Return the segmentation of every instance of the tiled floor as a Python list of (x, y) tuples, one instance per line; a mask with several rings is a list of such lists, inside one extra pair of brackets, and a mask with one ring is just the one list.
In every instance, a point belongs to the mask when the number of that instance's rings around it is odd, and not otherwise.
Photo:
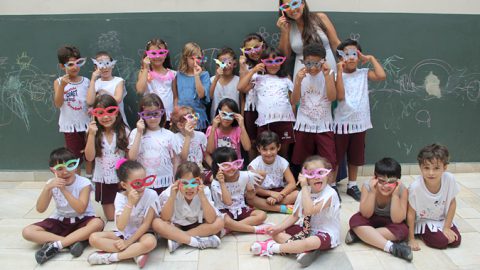
[[(437, 270), (446, 269), (480, 269), (480, 250), (477, 245), (480, 241), (480, 173), (454, 174), (462, 188), (460, 194), (457, 198), (457, 210), (455, 220), (462, 234), (462, 243), (459, 248), (443, 250), (437, 250), (431, 249), (422, 244), (421, 251), (415, 252), (413, 262), (409, 263), (360, 243), (349, 246), (343, 244), (332, 251), (322, 253), (309, 269), (316, 269), (433, 269)], [(37, 246), (24, 240), (20, 234), (23, 227), (48, 216), (51, 209), (45, 214), (38, 214), (34, 207), (38, 194), (43, 186), (43, 182), (0, 182), (0, 197), (3, 201), (0, 205), (0, 269), (92, 269), (86, 261), (87, 256), (93, 250), (89, 247), (80, 258), (73, 259), (69, 253), (63, 253), (42, 265), (37, 265), (34, 256)], [(191, 248), (183, 247), (171, 254), (166, 249), (166, 240), (160, 240), (157, 248), (151, 253), (145, 269), (209, 269), (233, 270), (252, 269), (267, 270), (298, 269), (299, 267), (293, 256), (253, 257), (249, 252), (249, 247), (252, 242), (267, 237), (244, 234), (235, 234), (223, 238), (220, 249), (199, 251)], [(347, 230), (349, 217), (358, 210), (358, 204), (344, 194), (341, 212), (342, 224), (342, 240)], [(95, 266), (94, 269), (137, 269), (132, 260), (119, 263), (105, 266)], [(270, 214), (269, 221), (279, 223), (285, 216), (278, 214)], [(412, 181), (414, 176), (405, 176), (403, 180), (407, 185)], [(345, 183), (340, 183), (340, 191), (345, 192)], [(111, 228), (113, 224), (108, 224), (107, 229)], [(99, 205), (96, 212), (101, 213)], [(365, 177), (358, 182), (366, 181)]]

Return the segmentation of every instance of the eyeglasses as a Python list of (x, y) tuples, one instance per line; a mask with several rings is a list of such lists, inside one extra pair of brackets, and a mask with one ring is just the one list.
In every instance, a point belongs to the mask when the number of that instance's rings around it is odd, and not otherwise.
[(162, 57), (166, 57), (168, 54), (169, 50), (165, 49), (161, 49), (157, 50), (146, 50), (145, 52), (149, 58), (153, 59)]
[(293, 0), (289, 3), (286, 3), (280, 6), (280, 10), (282, 11), (286, 11), (298, 9), (301, 5), (302, 4), (302, 0)]
[(199, 118), (199, 114), (197, 113), (191, 113), (184, 115), (184, 118), (188, 121), (197, 121)]
[(226, 112), (221, 110), (219, 111), (220, 117), (224, 120), (234, 120), (234, 115), (237, 113), (233, 112)]
[(142, 188), (142, 187), (146, 187), (152, 185), (156, 179), (156, 176), (154, 175), (150, 175), (142, 179), (136, 179), (131, 181), (130, 184), (131, 187), (136, 190)]
[(238, 159), (232, 162), (229, 162), (217, 163), (220, 169), (225, 170), (229, 170), (233, 169), (238, 170), (243, 168), (244, 159)]
[(159, 110), (147, 111), (138, 112), (138, 114), (142, 119), (146, 120), (160, 118), (163, 116), (164, 112), (164, 110), (162, 109), (157, 109)]
[(74, 61), (70, 61), (64, 64), (64, 67), (68, 68), (79, 67), (83, 66), (86, 62), (86, 58), (80, 58)]
[(330, 169), (321, 168), (313, 170), (302, 169), (302, 175), (303, 175), (308, 179), (312, 179), (325, 178), (332, 170)]
[(273, 66), (280, 65), (284, 63), (286, 59), (287, 58), (282, 56), (278, 56), (274, 58), (262, 59), (261, 58), (262, 63), (266, 65), (267, 66)]
[(91, 114), (96, 117), (99, 118), (105, 116), (113, 116), (118, 114), (119, 108), (118, 106), (110, 106), (106, 108), (96, 108), (91, 110)]
[(251, 54), (260, 52), (263, 48), (263, 42), (262, 42), (257, 45), (252, 47), (245, 47), (239, 49), (245, 54)]
[(358, 51), (356, 49), (350, 48), (346, 51), (348, 52), (345, 52), (341, 50), (337, 50), (338, 54), (342, 57), (343, 60), (347, 60), (351, 59), (356, 60), (358, 59)]
[(383, 186), (386, 185), (389, 187), (396, 187), (398, 185), (398, 181), (399, 179), (395, 177), (389, 178), (385, 178), (377, 177), (378, 181), (377, 183)]
[(93, 62), (97, 67), (98, 68), (102, 69), (107, 68), (113, 68), (117, 61), (118, 60), (111, 60), (113, 61), (108, 60), (104, 60), (98, 61), (96, 59), (92, 59)]
[(301, 60), (300, 60), (302, 64), (304, 64), (307, 69), (311, 69), (315, 67), (315, 68), (319, 68), (325, 63), (325, 59), (323, 59), (317, 62), (313, 61), (304, 61), (303, 59)]
[(200, 184), (200, 179), (198, 178), (193, 178), (191, 179), (178, 179), (180, 180), (180, 184), (181, 188), (186, 189), (192, 189), (197, 188)]
[(232, 66), (233, 59), (230, 59), (222, 61), (218, 59), (214, 59), (214, 61), (215, 61), (217, 65), (219, 65), (220, 68), (223, 69), (230, 66), (231, 64)]
[(52, 169), (58, 172), (59, 171), (63, 171), (61, 170), (65, 169), (70, 172), (70, 171), (74, 171), (79, 165), (80, 161), (79, 157), (78, 159), (73, 159), (68, 161), (64, 163), (60, 163), (50, 168)]
[(205, 56), (192, 56), (191, 58), (199, 65), (206, 63), (208, 58)]

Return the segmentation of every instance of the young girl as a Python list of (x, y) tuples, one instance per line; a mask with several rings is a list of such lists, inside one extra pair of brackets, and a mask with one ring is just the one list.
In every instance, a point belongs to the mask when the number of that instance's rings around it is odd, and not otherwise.
[(217, 55), (217, 59), (214, 59), (217, 64), (216, 76), (211, 77), (210, 96), (212, 100), (210, 118), (213, 121), (216, 114), (216, 109), (220, 101), (221, 101), (225, 98), (229, 98), (233, 100), (238, 104), (240, 104), (239, 93), (237, 89), (239, 77), (233, 73), (237, 65), (235, 52), (230, 48), (227, 47), (220, 50)]
[(118, 115), (119, 108), (114, 98), (109, 95), (100, 95), (96, 97), (92, 111), (92, 115), (95, 119), (89, 124), (87, 141), (85, 151), (85, 156), (87, 161), (95, 161), (95, 168), (93, 178), (93, 182), (95, 182), (95, 200), (101, 203), (106, 217), (110, 221), (114, 219), (114, 202), (115, 196), (118, 190), (118, 179), (114, 169), (116, 162), (120, 159), (125, 157), (128, 144), (128, 139), (127, 135), (129, 131), (121, 119)]
[[(242, 54), (239, 59), (240, 67), (240, 79), (247, 75), (248, 71), (260, 63), (260, 56), (267, 47), (267, 43), (262, 36), (256, 33), (251, 33), (246, 36), (242, 44), (241, 50)], [(245, 123), (248, 134), (251, 141), (255, 140), (257, 136), (257, 127), (255, 124), (256, 119), (258, 118), (258, 114), (256, 110), (256, 99), (255, 84), (251, 82), (243, 87), (238, 86), (238, 90), (242, 93), (241, 100), (241, 104), (245, 104), (242, 108), (242, 113), (245, 119)], [(249, 153), (249, 160), (252, 160), (258, 155), (253, 147)]]
[(269, 131), (260, 133), (257, 139), (257, 149), (261, 154), (248, 165), (248, 170), (253, 171), (262, 177), (261, 186), (256, 187), (256, 195), (252, 198), (247, 198), (250, 205), (263, 210), (291, 214), (293, 209), (293, 204), (297, 196), (298, 192), (296, 188), (294, 176), (289, 168), (289, 164), (287, 160), (277, 154), (281, 147), (279, 138), (276, 133)]
[(172, 84), (177, 72), (172, 69), (168, 47), (166, 42), (161, 39), (156, 38), (147, 42), (141, 65), (141, 70), (139, 71), (138, 78), (136, 85), (137, 94), (154, 93), (160, 97), (164, 105), (167, 122), (165, 126), (169, 128), (170, 116), (174, 108)]
[(360, 203), (360, 211), (350, 218), (350, 229), (347, 233), (345, 240), (347, 244), (353, 243), (359, 238), (366, 243), (383, 250), (395, 256), (410, 261), (413, 259), (411, 248), (409, 246), (396, 243), (407, 239), (408, 235), (408, 227), (404, 222), (406, 217), (408, 196), (406, 187), (399, 181), (401, 177), (401, 167), (399, 163), (393, 159), (389, 158), (385, 158), (375, 163), (375, 177), (369, 181), (365, 182), (362, 188), (362, 195)]
[(121, 116), (124, 123), (128, 126), (124, 110), (124, 105), (123, 101), (127, 93), (125, 89), (124, 83), (124, 79), (112, 76), (112, 71), (115, 65), (116, 61), (105, 51), (101, 51), (96, 54), (95, 59), (92, 60), (95, 66), (95, 70), (92, 74), (88, 91), (87, 98), (87, 105), (92, 106), (95, 100), (96, 95), (101, 95), (106, 94), (110, 95), (114, 98), (118, 105)]
[(200, 46), (193, 42), (189, 42), (184, 46), (181, 57), (177, 75), (173, 83), (174, 105), (179, 106), (183, 105), (192, 107), (199, 115), (199, 117), (196, 129), (203, 131), (207, 128), (208, 120), (205, 105), (210, 102), (209, 92), (211, 83), (210, 81), (210, 77), (207, 71), (204, 71), (201, 65), (205, 62), (205, 58), (202, 53)]
[(237, 104), (233, 99), (225, 98), (220, 102), (216, 111), (216, 115), (211, 126), (207, 129), (206, 134), (208, 137), (207, 151), (212, 154), (216, 148), (226, 146), (234, 149), (237, 154), (237, 159), (241, 159), (241, 149), (240, 142), (245, 151), (249, 151), (251, 147), (251, 143), (244, 125), (244, 119), (240, 112)]
[(175, 251), (180, 245), (184, 244), (201, 249), (208, 248), (215, 248), (219, 246), (221, 242), (219, 238), (215, 235), (224, 227), (224, 223), (220, 213), (214, 206), (209, 188), (204, 186), (200, 178), (200, 169), (194, 162), (185, 162), (178, 167), (176, 175), (176, 181), (170, 187), (160, 194), (159, 201), (161, 208), (161, 216), (153, 221), (152, 228), (160, 235), (168, 240), (168, 250), (171, 252)]
[(213, 199), (215, 203), (215, 207), (224, 213), (225, 228), (222, 232), (222, 236), (230, 231), (246, 232), (260, 234), (265, 234), (265, 227), (272, 224), (263, 224), (267, 217), (266, 212), (259, 210), (255, 210), (246, 205), (245, 200), (245, 195), (249, 196), (254, 195), (255, 191), (254, 189), (255, 177), (252, 172), (239, 171), (243, 168), (243, 159), (238, 159), (236, 152), (232, 148), (226, 147), (218, 147), (213, 154), (212, 174), (216, 176), (211, 185)]
[(304, 267), (310, 265), (318, 254), (318, 251), (325, 251), (334, 248), (340, 244), (340, 203), (337, 194), (328, 184), (328, 176), (331, 170), (331, 167), (327, 160), (319, 156), (308, 157), (303, 166), (302, 172), (299, 176), (299, 183), (301, 186), (301, 192), (299, 193), (295, 202), (294, 214), (286, 218), (281, 224), (268, 228), (267, 231), (273, 238), (268, 240), (254, 243), (251, 247), (251, 252), (256, 255), (269, 256), (280, 253), (290, 253), (297, 254), (297, 261)]
[(138, 160), (145, 168), (148, 175), (155, 175), (157, 180), (150, 186), (159, 194), (169, 186), (174, 181), (175, 155), (173, 149), (173, 133), (169, 130), (164, 128), (166, 120), (165, 111), (162, 100), (153, 92), (142, 97), (139, 104), (139, 119), (137, 123), (137, 128), (133, 129), (129, 136), (129, 151), (128, 156), (130, 160)]
[[(252, 68), (245, 76), (241, 78), (239, 85), (239, 89), (244, 89), (249, 86), (251, 79), (255, 80), (255, 87), (257, 99), (256, 108), (258, 112), (258, 117), (255, 122), (258, 127), (258, 133), (268, 130), (275, 132), (279, 135), (281, 143), (280, 156), (286, 157), (289, 144), (295, 142), (293, 131), (293, 122), (295, 122), (295, 118), (290, 101), (290, 92), (293, 91), (293, 84), (287, 75), (284, 63), (286, 59), (278, 49), (267, 48), (261, 55), (261, 63)], [(268, 73), (265, 75), (257, 75), (259, 71)]]
[(130, 161), (126, 159), (120, 159), (116, 165), (116, 172), (120, 181), (120, 185), (124, 191), (117, 193), (115, 200), (115, 231), (93, 233), (89, 239), (90, 244), (95, 248), (102, 251), (90, 254), (87, 260), (92, 265), (103, 264), (107, 264), (133, 258), (139, 267), (143, 268), (147, 260), (148, 253), (153, 250), (156, 246), (157, 241), (154, 235), (147, 232), (150, 228), (153, 218), (158, 213), (156, 205), (157, 199), (157, 195), (154, 190), (146, 188), (154, 182), (155, 175), (148, 175), (142, 165), (136, 161)]

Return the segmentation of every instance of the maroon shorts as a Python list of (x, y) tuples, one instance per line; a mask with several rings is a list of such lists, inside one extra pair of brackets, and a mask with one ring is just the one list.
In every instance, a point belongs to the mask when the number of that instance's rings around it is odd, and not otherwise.
[(226, 209), (221, 209), (220, 212), (225, 213), (231, 218), (236, 221), (240, 221), (246, 218), (251, 216), (251, 215), (254, 210), (254, 209), (249, 207), (245, 207), (243, 208), (241, 213), (237, 215), (237, 218), (234, 218), (233, 214), (229, 211)]
[(295, 142), (295, 135), (293, 129), (293, 123), (295, 122), (275, 122), (260, 126), (259, 126), (257, 130), (258, 134), (260, 134), (264, 131), (271, 131), (275, 133), (279, 136), (281, 145), (282, 144), (290, 144)]
[(408, 226), (404, 223), (393, 223), (392, 220), (388, 217), (379, 216), (374, 214), (368, 219), (362, 216), (360, 212), (355, 213), (350, 219), (349, 224), (351, 229), (361, 226), (370, 226), (376, 228), (384, 227), (390, 231), (396, 238), (396, 241), (402, 241), (407, 240), (408, 236)]
[(200, 225), (202, 224), (197, 222), (189, 225), (181, 226), (183, 225), (175, 225), (183, 231), (187, 231), (195, 228), (199, 226)]
[(69, 133), (64, 133), (66, 148), (73, 152), (73, 153), (78, 159), (79, 157), (82, 163), (83, 160), (83, 156), (84, 156), (83, 152), (85, 148), (86, 144), (86, 133), (84, 132), (73, 132)]
[(422, 240), (424, 241), (427, 246), (434, 248), (440, 249), (444, 249), (448, 247), (457, 247), (460, 245), (461, 241), (461, 236), (456, 226), (454, 226), (450, 229), (457, 235), (457, 240), (449, 244), (448, 240), (442, 231), (432, 232), (429, 229), (426, 225), (424, 234), (421, 235)]
[(92, 216), (86, 216), (82, 218), (76, 218), (74, 223), (69, 222), (72, 220), (70, 218), (66, 218), (62, 221), (56, 219), (48, 218), (42, 221), (32, 224), (42, 228), (46, 230), (45, 231), (64, 237), (81, 228), (86, 226), (91, 220), (98, 217)]
[(298, 165), (302, 165), (306, 158), (313, 155), (319, 155), (327, 159), (331, 164), (334, 169), (337, 165), (335, 147), (335, 136), (333, 132), (315, 133), (310, 133), (299, 131), (294, 132), (296, 141), (294, 146), (292, 158), (292, 163)]
[(336, 157), (344, 157), (347, 153), (347, 160), (349, 164), (357, 166), (361, 166), (365, 164), (365, 143), (366, 131), (350, 134), (335, 134), (335, 139)]
[(157, 195), (159, 195), (165, 190), (169, 187), (167, 186), (168, 187), (153, 188), (152, 189), (157, 192)]
[[(316, 249), (318, 250), (328, 250), (332, 249), (331, 246), (331, 238), (329, 234), (327, 233), (322, 232), (318, 232), (315, 236), (317, 236), (320, 240), (321, 243), (319, 248)], [(286, 233), (292, 236), (293, 236), (301, 232), (303, 229), (301, 226), (297, 225), (292, 225), (285, 230)]]
[[(276, 188), (268, 189), (268, 190), (276, 192), (280, 192), (285, 188), (283, 187), (280, 187)], [(256, 196), (264, 198), (268, 198), (270, 196), (262, 196), (258, 194)]]
[(119, 184), (107, 184), (95, 182), (95, 201), (99, 202), (103, 205), (108, 204), (113, 204), (116, 196), (117, 192), (120, 191)]
[(244, 111), (244, 121), (246, 130), (249, 136), (250, 140), (256, 140), (257, 134), (257, 127), (255, 123), (255, 122), (258, 117), (258, 112), (256, 111)]

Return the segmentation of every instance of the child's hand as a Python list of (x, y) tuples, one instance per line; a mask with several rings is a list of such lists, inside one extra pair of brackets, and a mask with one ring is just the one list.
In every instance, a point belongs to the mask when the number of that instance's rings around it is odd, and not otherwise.
[(345, 67), (345, 62), (342, 60), (338, 62), (337, 65), (337, 73), (341, 73)]
[(204, 191), (205, 187), (205, 185), (204, 185), (202, 180), (200, 180), (200, 183), (198, 187), (198, 192), (199, 196), (204, 197), (206, 196)]
[(372, 55), (365, 55), (363, 54), (359, 51), (357, 51), (358, 55), (359, 55), (359, 59), (362, 61), (362, 65), (366, 64), (366, 63), (371, 61), (373, 57)]
[(396, 188), (394, 189), (394, 193), (392, 193), (398, 197), (402, 196), (401, 195), (401, 188), (400, 190), (401, 182), (399, 181), (398, 180)]
[(114, 241), (114, 243), (115, 247), (120, 250), (125, 250), (128, 246), (125, 240), (121, 239)]
[(214, 120), (213, 118), (212, 128), (218, 128), (219, 124), (220, 124), (221, 120), (220, 114), (216, 115), (218, 116), (215, 116)]
[(174, 198), (175, 198), (179, 188), (179, 180), (177, 180), (171, 185), (170, 196)]
[(202, 67), (200, 66), (195, 62), (195, 64), (193, 70), (194, 76), (199, 76), (202, 72)]
[(307, 73), (308, 73), (306, 67), (304, 67), (298, 71), (296, 76), (296, 80), (294, 81), (299, 82), (300, 82), (305, 78)]
[(142, 66), (143, 68), (148, 70), (151, 63), (150, 59), (147, 55), (143, 60), (142, 62)]
[(420, 247), (418, 243), (415, 239), (410, 239), (412, 240), (409, 240), (408, 244), (414, 252), (415, 251), (419, 251), (420, 249)]
[(276, 198), (272, 197), (268, 197), (266, 200), (269, 205), (275, 205), (277, 202)]
[(278, 226), (274, 225), (276, 226), (270, 226), (265, 229), (266, 233), (271, 236), (276, 235), (281, 232), (281, 230)]
[(70, 77), (67, 73), (66, 75), (62, 76), (61, 79), (61, 85), (67, 86), (65, 85), (67, 85), (71, 82)]
[(251, 174), (252, 172), (254, 183), (254, 185), (260, 186), (263, 183), (264, 177), (258, 173), (254, 171), (250, 171)]
[(219, 182), (220, 183), (225, 183), (225, 178), (224, 174), (222, 170), (219, 170), (216, 176), (216, 178)]
[(222, 68), (218, 67), (216, 70), (216, 77), (221, 77), (222, 76), (224, 72)]
[(88, 129), (89, 134), (95, 136), (98, 130), (98, 128), (95, 120), (94, 120), (90, 122)]
[(289, 32), (290, 30), (290, 25), (286, 16), (282, 15), (284, 16), (279, 17), (276, 24), (279, 29), (283, 32)]
[(255, 72), (253, 73), (264, 72), (265, 72), (265, 65), (262, 63), (257, 64), (252, 70)]
[(458, 238), (457, 234), (452, 230), (450, 229), (452, 228), (445, 228), (444, 226), (442, 233), (443, 231), (443, 233), (448, 240), (448, 243), (451, 243), (457, 240)]
[(244, 54), (240, 56), (239, 59), (239, 64), (242, 65), (246, 65), (246, 63), (247, 59), (245, 55)]
[(298, 183), (296, 184), (300, 184), (301, 187), (308, 186), (308, 181), (306, 177), (301, 173), (300, 173), (298, 177)]
[(137, 132), (141, 133), (142, 134), (145, 129), (145, 122), (142, 118), (138, 120), (136, 124)]
[(276, 202), (279, 203), (284, 199), (284, 195), (283, 194), (279, 192), (274, 192), (276, 193), (271, 194), (271, 197), (275, 198)]
[(330, 75), (331, 70), (327, 62), (326, 62), (322, 64), (322, 71), (325, 77), (326, 76)]
[(127, 198), (128, 196), (128, 203), (133, 207), (139, 201), (140, 197), (139, 193), (135, 190), (133, 189), (128, 193)]
[(52, 190), (54, 188), (58, 188), (60, 189), (65, 187), (66, 183), (65, 179), (61, 178), (60, 178), (56, 176), (53, 181), (52, 181), (46, 185), (47, 189)]
[(375, 193), (377, 184), (378, 184), (378, 179), (375, 177), (373, 177), (370, 181), (369, 183), (371, 192)]
[(91, 81), (93, 81), (97, 80), (100, 76), (101, 72), (100, 69), (96, 68), (94, 72), (93, 72), (91, 77)]
[(194, 127), (193, 122), (187, 122), (185, 125), (185, 134), (186, 138), (187, 136), (189, 137), (193, 137), (194, 133)]
[(234, 119), (236, 120), (240, 127), (244, 127), (244, 117), (240, 114), (236, 113), (235, 115), (234, 113)]

